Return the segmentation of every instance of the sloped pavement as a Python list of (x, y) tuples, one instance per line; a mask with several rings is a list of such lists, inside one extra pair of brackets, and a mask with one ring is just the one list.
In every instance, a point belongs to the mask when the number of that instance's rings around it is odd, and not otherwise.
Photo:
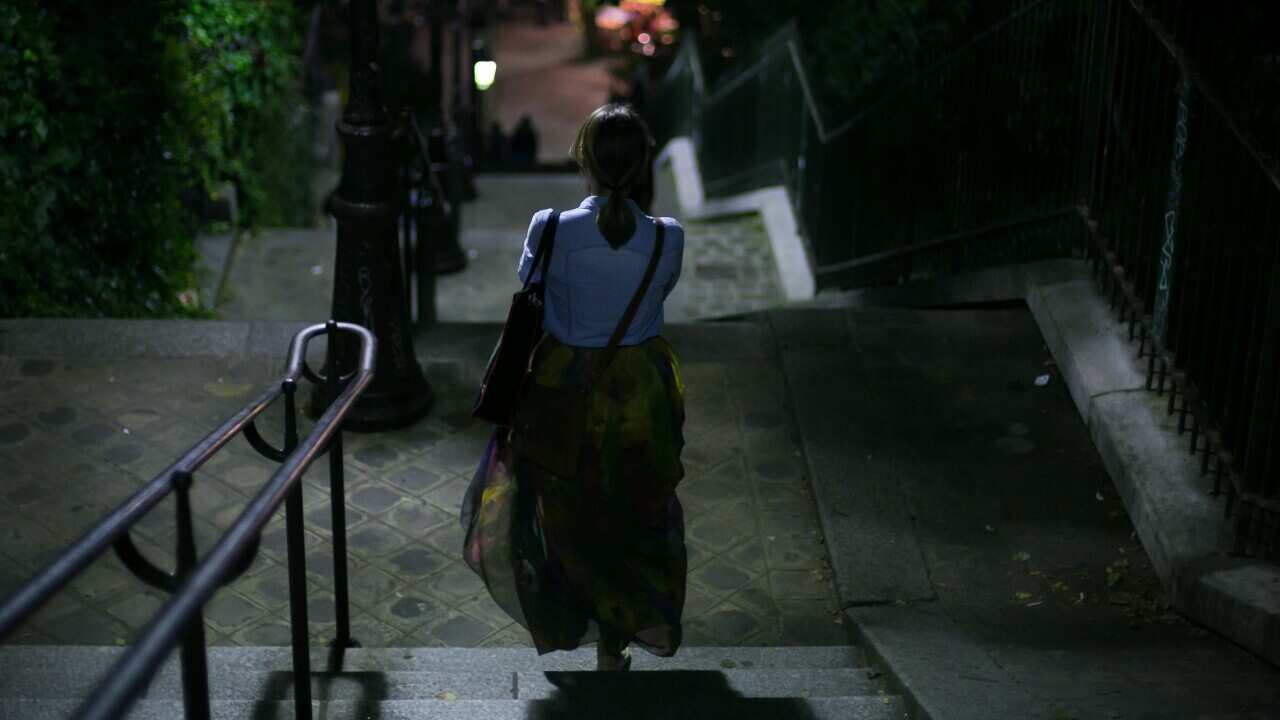
[(864, 645), (890, 672), (921, 718), (1267, 718), (1280, 716), (1280, 671), (1173, 612), (1033, 319), (1025, 308), (976, 311), (796, 310), (768, 314), (808, 464), (843, 609)]

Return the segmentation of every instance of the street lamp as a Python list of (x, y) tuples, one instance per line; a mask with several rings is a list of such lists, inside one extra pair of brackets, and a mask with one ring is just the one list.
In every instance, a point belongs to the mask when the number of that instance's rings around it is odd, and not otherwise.
[(484, 59), (474, 62), (473, 74), (475, 84), (478, 90), (485, 91), (491, 87), (495, 79), (497, 70), (497, 65), (495, 61)]
[[(391, 141), (392, 127), (382, 103), (375, 55), (378, 41), (378, 19), (374, 0), (352, 0), (349, 7), (352, 47), (349, 101), (336, 128), (345, 148), (342, 177), (331, 202), (337, 224), (337, 244), (331, 318), (359, 324), (371, 330), (377, 339), (376, 377), (349, 413), (344, 426), (353, 430), (376, 430), (408, 425), (429, 411), (433, 395), (417, 362), (407, 320), (398, 254), (397, 219), (401, 211), (402, 196), (399, 190), (399, 159)], [(344, 333), (327, 350), (335, 361), (330, 366), (345, 374), (355, 368), (357, 348)], [(325, 407), (327, 398), (324, 387), (314, 387), (310, 406), (314, 415)]]

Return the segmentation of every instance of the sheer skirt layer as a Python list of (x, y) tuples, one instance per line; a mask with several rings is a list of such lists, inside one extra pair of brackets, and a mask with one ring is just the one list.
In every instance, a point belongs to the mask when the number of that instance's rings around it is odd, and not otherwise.
[[(677, 356), (664, 338), (656, 337), (636, 346), (621, 348), (592, 394), (584, 425), (575, 478), (562, 477), (528, 459), (520, 440), (502, 428), (495, 431), (477, 468), (462, 509), (465, 561), (484, 581), (495, 602), (530, 632), (540, 654), (599, 641), (602, 631), (610, 642), (633, 643), (661, 656), (674, 654), (680, 643), (686, 569), (683, 511), (674, 491), (684, 472), (679, 457), (683, 446), (684, 394)], [(535, 352), (531, 381), (551, 388), (583, 387), (588, 369), (601, 351), (564, 345), (548, 337)]]

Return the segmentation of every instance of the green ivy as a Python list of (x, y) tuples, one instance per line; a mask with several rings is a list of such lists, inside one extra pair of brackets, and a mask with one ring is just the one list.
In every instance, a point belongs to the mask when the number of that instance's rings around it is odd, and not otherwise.
[(284, 217), (290, 198), (306, 195), (280, 166), (296, 166), (306, 153), (290, 154), (290, 147), (306, 147), (306, 138), (290, 127), (298, 101), (296, 58), (299, 36), (293, 4), (284, 0), (122, 0), (110, 3), (48, 3), (43, 0), (8, 0), (0, 6), (0, 249), (0, 316), (166, 317), (200, 314), (178, 299), (193, 283), (194, 200), (229, 179), (239, 188), (245, 216), (252, 223)]

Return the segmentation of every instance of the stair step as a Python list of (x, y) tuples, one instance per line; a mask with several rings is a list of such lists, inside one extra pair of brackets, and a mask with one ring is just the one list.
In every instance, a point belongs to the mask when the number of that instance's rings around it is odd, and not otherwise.
[[(313, 704), (313, 717), (329, 720), (417, 720), (428, 717), (434, 720), (563, 720), (596, 717), (624, 720), (891, 720), (904, 717), (901, 701), (894, 696), (799, 699), (744, 698), (728, 693), (680, 700), (650, 697), (647, 701), (626, 697), (569, 695), (557, 700), (469, 700), (449, 701), (403, 700), (372, 702), (337, 701)], [(65, 720), (78, 707), (76, 702), (63, 700), (0, 700), (0, 718), (31, 720)], [(218, 701), (212, 705), (212, 720), (244, 720), (248, 718), (269, 718), (273, 720), (292, 720), (295, 716), (292, 702), (264, 703)], [(176, 700), (140, 700), (126, 717), (130, 720), (178, 720), (184, 717), (182, 703)]]
[[(440, 699), (446, 696), (456, 699), (542, 699), (554, 696), (561, 688), (577, 690), (603, 688), (613, 692), (660, 693), (665, 696), (690, 697), (726, 687), (745, 697), (831, 697), (875, 695), (878, 687), (859, 669), (645, 671), (617, 674), (602, 674), (589, 671), (444, 673), (438, 672), (372, 671), (312, 674), (313, 698), (328, 700), (369, 700)], [(265, 701), (292, 700), (293, 674), (287, 671), (258, 672), (232, 669), (211, 677), (210, 692), (213, 699)], [(65, 683), (54, 684), (42, 678), (4, 695), (35, 699), (51, 699), (83, 696), (92, 688), (89, 684), (73, 694)], [(176, 674), (167, 673), (152, 684), (145, 696), (150, 699), (169, 699), (182, 697), (181, 680)]]
[[(590, 670), (596, 664), (594, 647), (539, 656), (530, 648), (467, 649), (463, 648), (358, 648), (347, 651), (342, 669), (351, 672), (365, 671), (476, 674)], [(19, 697), (37, 687), (62, 688), (62, 696), (83, 694), (123, 655), (125, 648), (109, 646), (27, 646), (0, 646), (0, 697)], [(635, 652), (633, 670), (702, 670), (835, 669), (860, 667), (862, 663), (858, 648), (835, 646), (831, 647), (764, 647), (742, 648), (700, 647), (682, 648), (674, 658), (659, 658), (642, 651)], [(208, 649), (211, 685), (218, 686), (222, 675), (292, 670), (290, 649), (282, 647), (219, 647)], [(153, 687), (179, 683), (177, 653), (173, 654), (153, 683)], [(328, 660), (322, 651), (313, 655), (313, 670), (325, 670)]]

